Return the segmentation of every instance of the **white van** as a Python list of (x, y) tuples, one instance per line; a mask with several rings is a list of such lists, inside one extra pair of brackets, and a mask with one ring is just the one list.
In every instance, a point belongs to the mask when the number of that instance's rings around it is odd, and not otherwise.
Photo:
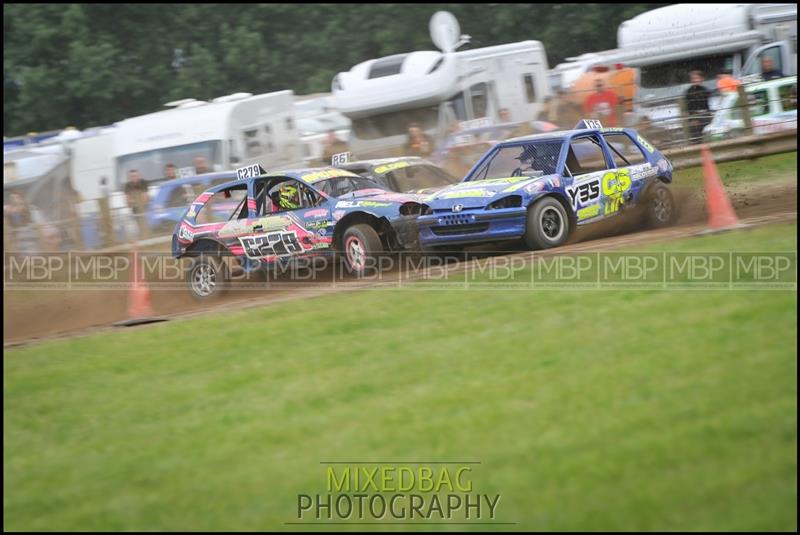
[(417, 122), (427, 134), (441, 142), (454, 122), (484, 119), (497, 122), (499, 109), (508, 108), (513, 122), (534, 120), (542, 107), (544, 98), (551, 93), (547, 79), (548, 67), (544, 46), (536, 40), (454, 52), (419, 51), (369, 60), (356, 65), (348, 71), (337, 74), (331, 85), (337, 108), (352, 121), (350, 136), (350, 149), (361, 159), (390, 155), (406, 143), (408, 123)]
[[(758, 135), (797, 129), (797, 76), (791, 76), (748, 85), (745, 89), (748, 101), (752, 124), (753, 134)], [(745, 123), (739, 105), (739, 95), (735, 92), (722, 97), (720, 108), (715, 114), (710, 124), (704, 128), (703, 133), (707, 140), (719, 140), (744, 134)]]
[[(639, 86), (636, 110), (639, 115), (646, 116), (652, 121), (675, 119), (679, 115), (678, 100), (689, 87), (689, 71), (700, 70), (704, 72), (708, 90), (714, 90), (717, 76), (724, 70), (730, 70), (734, 78), (741, 79), (760, 73), (762, 58), (771, 57), (775, 66), (785, 76), (796, 74), (797, 4), (675, 4), (646, 12), (622, 23), (618, 29), (618, 53), (610, 60), (639, 70)], [(671, 128), (680, 128), (679, 121), (672, 121)], [(713, 110), (720, 105), (716, 99), (711, 104)]]

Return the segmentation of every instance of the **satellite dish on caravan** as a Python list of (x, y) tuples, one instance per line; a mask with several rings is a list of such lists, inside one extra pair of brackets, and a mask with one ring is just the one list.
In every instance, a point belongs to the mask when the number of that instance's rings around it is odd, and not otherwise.
[(462, 44), (459, 24), (454, 15), (447, 11), (438, 11), (430, 18), (429, 26), (430, 35), (433, 42), (443, 53), (450, 53), (454, 51)]

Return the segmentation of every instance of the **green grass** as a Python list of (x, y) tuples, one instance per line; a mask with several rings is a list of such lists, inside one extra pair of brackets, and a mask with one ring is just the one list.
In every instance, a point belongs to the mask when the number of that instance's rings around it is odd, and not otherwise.
[[(8, 530), (152, 530), (291, 529), (298, 495), (325, 492), (324, 461), (477, 461), (472, 478), (476, 492), (501, 494), (497, 521), (518, 522), (511, 529), (795, 530), (797, 526), (797, 296), (796, 291), (421, 291), (414, 288), (338, 294), (269, 307), (9, 350), (4, 355), (4, 527)], [(658, 245), (652, 251), (796, 251), (797, 230), (794, 223)]]
[[(721, 180), (727, 186), (737, 184), (742, 184), (756, 181), (761, 182), (778, 182), (793, 178), (796, 183), (797, 175), (797, 151), (773, 155), (755, 159), (721, 163), (717, 164)], [(682, 186), (703, 186), (703, 170), (701, 166), (676, 171), (674, 177), (675, 184)]]

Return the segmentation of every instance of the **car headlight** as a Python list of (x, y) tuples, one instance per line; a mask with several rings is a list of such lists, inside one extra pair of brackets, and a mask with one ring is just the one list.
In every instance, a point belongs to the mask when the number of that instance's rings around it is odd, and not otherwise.
[(428, 215), (432, 213), (430, 206), (423, 204), (415, 202), (406, 202), (400, 206), (399, 211), (400, 215), (405, 216)]
[(486, 209), (500, 209), (520, 207), (522, 206), (522, 197), (518, 195), (511, 195), (495, 201), (488, 205)]

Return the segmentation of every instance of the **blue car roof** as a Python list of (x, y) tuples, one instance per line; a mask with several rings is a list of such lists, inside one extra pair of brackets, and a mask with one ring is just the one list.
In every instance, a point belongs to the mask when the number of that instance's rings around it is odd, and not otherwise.
[(498, 144), (500, 145), (511, 144), (519, 142), (530, 141), (546, 141), (557, 140), (559, 141), (573, 136), (573, 135), (591, 132), (600, 132), (597, 130), (562, 130), (553, 132), (543, 133), (511, 138)]
[(581, 134), (592, 133), (605, 134), (624, 131), (636, 134), (633, 129), (627, 128), (603, 128), (601, 129), (581, 129), (561, 130), (552, 132), (542, 133), (518, 137), (502, 141), (497, 145), (511, 144), (528, 141), (539, 141), (562, 140)]

